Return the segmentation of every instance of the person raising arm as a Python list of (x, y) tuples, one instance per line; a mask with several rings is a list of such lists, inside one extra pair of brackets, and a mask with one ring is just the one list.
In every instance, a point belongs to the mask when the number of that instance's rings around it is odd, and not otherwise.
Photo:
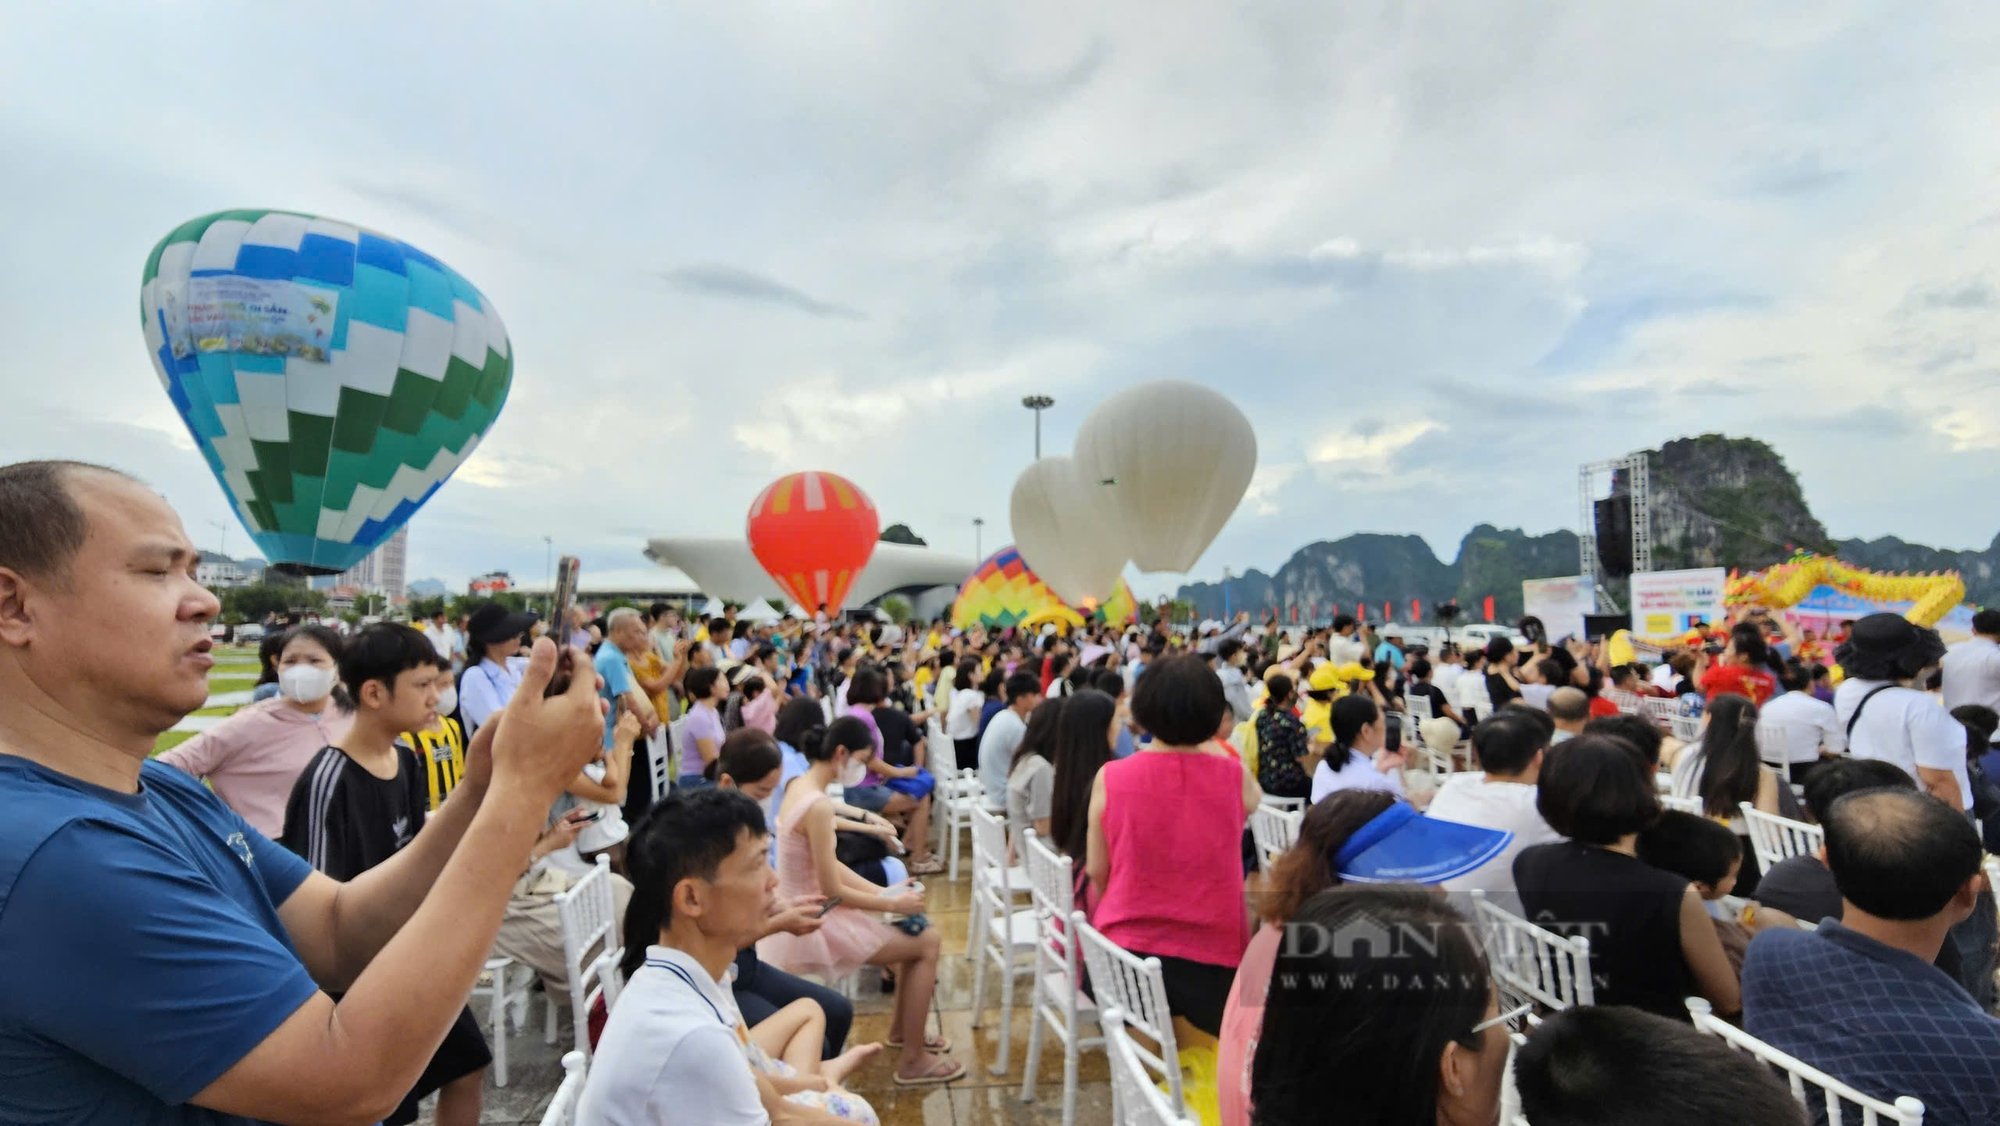
[(558, 662), (554, 645), (538, 643), (516, 699), (469, 747), (465, 778), (413, 842), (390, 860), (344, 885), (316, 872), (259, 833), (184, 773), (147, 761), (158, 735), (205, 702), (216, 599), (194, 580), (199, 555), (167, 502), (128, 475), (74, 462), (30, 462), (0, 468), (0, 798), (12, 812), (0, 835), (0, 958), (36, 972), (0, 975), (0, 1121), (223, 1124), (235, 1117), (287, 1122), (372, 1123), (390, 1115), (452, 1023), (481, 970), (508, 897), (557, 793), (596, 752), (602, 720), (590, 676), (577, 677), (564, 696), (542, 698)]

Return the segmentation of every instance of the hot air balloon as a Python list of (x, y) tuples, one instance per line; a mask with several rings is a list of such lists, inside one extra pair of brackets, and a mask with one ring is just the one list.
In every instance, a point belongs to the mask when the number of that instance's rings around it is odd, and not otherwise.
[(1095, 608), (1067, 607), (1028, 566), (1014, 546), (1006, 546), (989, 557), (964, 581), (950, 611), (950, 620), (955, 628), (968, 629), (979, 624), (993, 629), (1017, 626), (1041, 620), (1053, 611), (1067, 609), (1080, 621), (1092, 612), (1110, 624), (1121, 624), (1136, 620), (1138, 603), (1122, 578), (1111, 596)]
[(1101, 403), (1081, 425), (1074, 455), (1086, 479), (1109, 488), (1133, 562), (1143, 571), (1185, 572), (1191, 569), (1239, 505), (1256, 467), (1256, 437), (1246, 417), (1226, 397), (1198, 384), (1168, 380), (1137, 385)]
[(1072, 458), (1047, 456), (1029, 465), (1015, 481), (1009, 508), (1015, 545), (1032, 568), (1058, 597), (1073, 605), (1098, 604), (1113, 594), (1127, 559), (1117, 515), (1107, 487), (1084, 479)]
[(206, 215), (176, 228), (155, 246), (145, 266), (141, 297), (144, 336), (165, 389), (253, 540), (278, 571), (325, 575), (347, 570), (403, 526), (469, 456), (496, 419), (511, 386), (512, 360), (507, 334), (489, 301), (453, 269), (399, 240), (342, 222), (282, 211), (236, 210)]
[(748, 512), (747, 536), (752, 553), (790, 599), (806, 607), (839, 611), (854, 579), (871, 558), (880, 534), (879, 514), (869, 498), (848, 479), (826, 472), (799, 472), (780, 478), (759, 494)]

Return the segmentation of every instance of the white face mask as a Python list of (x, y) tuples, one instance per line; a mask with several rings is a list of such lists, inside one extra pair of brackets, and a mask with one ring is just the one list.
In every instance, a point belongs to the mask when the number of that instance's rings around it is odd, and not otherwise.
[(440, 692), (436, 708), (437, 714), (441, 717), (450, 715), (456, 708), (458, 696), (455, 686), (448, 685)]
[(279, 680), (281, 694), (288, 700), (304, 704), (318, 703), (330, 696), (338, 676), (334, 669), (310, 665), (293, 665), (280, 669)]

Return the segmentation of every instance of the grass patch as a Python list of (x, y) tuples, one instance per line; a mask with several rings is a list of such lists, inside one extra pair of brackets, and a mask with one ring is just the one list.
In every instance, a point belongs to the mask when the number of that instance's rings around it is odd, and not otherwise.
[(156, 742), (153, 754), (157, 755), (169, 750), (189, 740), (197, 733), (185, 731), (169, 731), (161, 735)]
[(202, 708), (190, 714), (194, 716), (209, 717), (228, 717), (240, 710), (239, 706), (230, 705)]
[(211, 675), (208, 682), (210, 695), (232, 692), (253, 690), (256, 685), (257, 677), (253, 675), (235, 676), (215, 676)]

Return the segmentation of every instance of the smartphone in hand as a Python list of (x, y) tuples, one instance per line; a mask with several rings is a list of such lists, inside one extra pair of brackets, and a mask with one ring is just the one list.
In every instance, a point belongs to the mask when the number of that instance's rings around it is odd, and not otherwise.
[(571, 651), (568, 642), (570, 634), (569, 620), (576, 597), (580, 566), (578, 557), (564, 554), (557, 563), (553, 606), (549, 623), (550, 635), (558, 647), (557, 666), (544, 695), (551, 697), (567, 692), (573, 674)]
[(826, 900), (814, 917), (817, 918), (823, 918), (832, 910), (843, 902), (842, 896), (835, 896)]

